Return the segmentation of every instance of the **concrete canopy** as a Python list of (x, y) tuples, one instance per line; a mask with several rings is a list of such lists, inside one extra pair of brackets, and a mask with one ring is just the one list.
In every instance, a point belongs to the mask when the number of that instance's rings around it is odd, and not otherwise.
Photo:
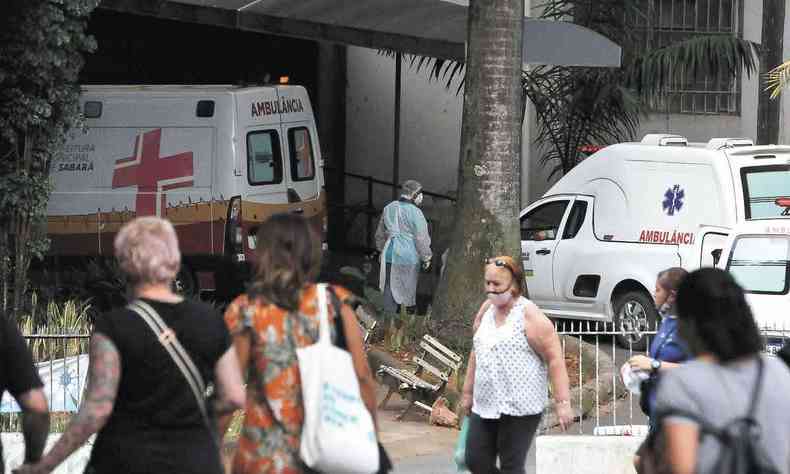
[[(162, 18), (321, 41), (335, 42), (344, 44), (454, 60), (464, 60), (467, 22), (467, 6), (444, 0), (148, 0), (102, 0), (100, 8), (116, 11)], [(571, 23), (524, 18), (523, 64), (548, 64), (570, 66), (587, 66), (620, 67), (621, 48), (598, 33)]]

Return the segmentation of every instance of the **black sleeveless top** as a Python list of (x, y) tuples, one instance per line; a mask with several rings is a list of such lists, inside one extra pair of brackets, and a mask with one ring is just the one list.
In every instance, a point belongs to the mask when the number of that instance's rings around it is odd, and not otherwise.
[[(121, 356), (121, 376), (117, 397), (109, 420), (97, 436), (86, 473), (143, 473), (166, 472), (219, 474), (223, 472), (213, 435), (206, 427), (194, 396), (183, 375), (159, 342), (157, 337), (140, 316), (124, 307), (98, 317), (93, 331), (102, 333), (114, 343)], [(214, 381), (214, 368), (218, 360), (231, 346), (231, 338), (221, 315), (212, 307), (203, 303), (186, 300), (179, 303), (167, 303), (144, 300), (156, 310), (164, 321), (176, 334), (181, 344), (189, 354), (207, 384)]]

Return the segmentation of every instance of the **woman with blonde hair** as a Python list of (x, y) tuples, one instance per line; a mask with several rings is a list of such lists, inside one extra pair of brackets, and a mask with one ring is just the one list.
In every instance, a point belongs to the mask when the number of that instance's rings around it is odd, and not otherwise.
[[(299, 458), (300, 439), (304, 417), (301, 393), (301, 382), (296, 349), (317, 342), (319, 328), (318, 287), (315, 282), (320, 266), (321, 251), (318, 237), (306, 219), (292, 214), (280, 214), (270, 217), (258, 230), (254, 280), (246, 293), (235, 299), (228, 307), (225, 317), (236, 347), (243, 372), (248, 380), (246, 413), (233, 465), (234, 474), (280, 473), (295, 474), (310, 471)], [(330, 303), (328, 307), (333, 344), (350, 352), (363, 400), (375, 423), (375, 383), (364, 354), (362, 336), (353, 311), (345, 302), (352, 295), (342, 287), (329, 285)]]
[(136, 304), (143, 304), (157, 313), (164, 327), (161, 333), (154, 332), (143, 317), (129, 306), (112, 311), (97, 318), (90, 343), (90, 360), (87, 389), (79, 412), (53, 447), (37, 464), (24, 466), (17, 471), (22, 474), (51, 472), (93, 434), (98, 432), (85, 473), (139, 474), (172, 472), (221, 474), (223, 470), (213, 422), (208, 419), (198, 398), (164, 342), (177, 340), (205, 383), (215, 385), (214, 414), (223, 415), (243, 406), (245, 396), (236, 354), (231, 345), (230, 336), (219, 314), (209, 305), (184, 299), (172, 291), (172, 284), (180, 267), (180, 254), (175, 230), (170, 222), (156, 217), (136, 218), (123, 226), (115, 238), (114, 249), (121, 268), (126, 275)]
[(485, 261), (485, 288), (487, 299), (481, 306), (474, 320), (473, 350), (470, 355), (462, 397), (462, 406), (465, 411), (471, 411), (466, 450), (466, 465), (473, 474), (506, 473), (520, 474), (525, 472), (525, 459), (548, 401), (548, 381), (552, 383), (558, 420), (563, 430), (574, 419), (570, 405), (569, 382), (563, 353), (559, 339), (552, 323), (535, 304), (523, 296), (525, 283), (523, 271), (511, 257), (501, 256)]

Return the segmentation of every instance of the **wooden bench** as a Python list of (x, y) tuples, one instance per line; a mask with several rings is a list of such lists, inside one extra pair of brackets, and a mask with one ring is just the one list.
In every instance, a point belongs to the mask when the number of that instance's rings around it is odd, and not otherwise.
[(414, 406), (430, 412), (433, 403), (444, 391), (453, 374), (457, 372), (462, 362), (462, 357), (452, 351), (430, 335), (425, 335), (419, 343), (420, 352), (411, 359), (417, 366), (415, 370), (406, 370), (384, 365), (378, 369), (377, 374), (388, 387), (388, 392), (379, 407), (384, 409), (393, 394), (397, 392), (409, 402), (407, 407), (395, 418), (401, 420)]
[(364, 305), (358, 304), (354, 309), (357, 320), (363, 335), (363, 343), (367, 344), (377, 324), (377, 320), (370, 314), (366, 310)]

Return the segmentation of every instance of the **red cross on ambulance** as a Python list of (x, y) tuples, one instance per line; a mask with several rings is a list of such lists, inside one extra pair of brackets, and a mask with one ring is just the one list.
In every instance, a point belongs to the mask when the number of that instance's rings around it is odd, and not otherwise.
[(137, 217), (153, 215), (164, 217), (167, 204), (166, 199), (166, 191), (173, 189), (193, 186), (194, 175), (193, 166), (193, 152), (187, 152), (180, 153), (170, 156), (160, 157), (160, 149), (162, 128), (137, 135), (135, 142), (133, 155), (127, 158), (116, 160), (112, 181), (112, 189), (133, 186), (137, 186), (135, 208)]

